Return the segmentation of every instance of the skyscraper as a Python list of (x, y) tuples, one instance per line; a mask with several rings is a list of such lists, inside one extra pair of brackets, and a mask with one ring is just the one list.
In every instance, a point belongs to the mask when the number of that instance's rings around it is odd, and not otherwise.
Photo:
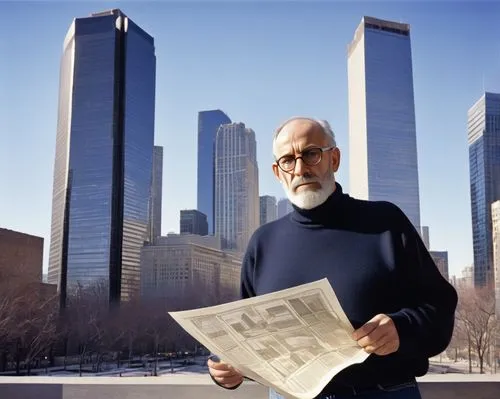
[(421, 226), (421, 229), (420, 234), (425, 246), (429, 251), (430, 247), (429, 230), (429, 226)]
[(357, 198), (373, 200), (385, 200), (393, 202), (403, 210), (417, 230), (420, 231), (420, 214), (417, 151), (410, 32), (410, 25), (368, 17), (364, 17), (357, 29), (348, 50), (349, 133), (349, 152), (350, 194)]
[(150, 196), (154, 135), (155, 79), (156, 62), (154, 39), (119, 10), (112, 10), (73, 20), (65, 39), (61, 65), (59, 103), (53, 190), (51, 237), (49, 264), (49, 282), (58, 284), (62, 305), (65, 305), (67, 292), (75, 283), (88, 284), (98, 281), (107, 285), (110, 303), (126, 299), (139, 289), (140, 250), (148, 235), (148, 204)]
[(491, 206), (492, 218), (492, 230), (493, 252), (493, 275), (495, 298), (495, 313), (498, 319), (500, 316), (500, 200), (496, 200)]
[(430, 251), (430, 254), (438, 269), (445, 279), (449, 280), (448, 252), (446, 251)]
[(215, 204), (215, 166), (214, 162), (215, 148), (215, 142), (218, 129), (223, 124), (231, 124), (230, 118), (221, 110), (207, 110), (198, 113), (198, 156), (197, 179), (197, 209), (206, 215), (208, 220), (209, 233), (213, 234), (215, 230), (214, 220)]
[(492, 237), (491, 204), (500, 198), (500, 94), (491, 93), (487, 92), (468, 110), (468, 133), (471, 203), (474, 259), (474, 283), (476, 287), (492, 284), (493, 256)]
[(163, 161), (163, 147), (159, 146), (154, 146), (153, 155), (152, 180), (149, 207), (149, 241), (153, 242), (157, 237), (161, 236), (162, 200), (162, 183)]
[(259, 197), (260, 205), (260, 225), (273, 221), (277, 218), (277, 205), (275, 196), (264, 195)]
[(292, 204), (288, 198), (283, 198), (278, 201), (277, 206), (277, 217), (280, 218), (284, 216), (293, 211), (293, 207)]
[(180, 210), (180, 234), (190, 234), (201, 235), (203, 236), (208, 235), (208, 227), (207, 216), (201, 212), (197, 210)]
[(251, 235), (259, 225), (258, 169), (256, 155), (256, 145), (255, 134), (253, 130), (245, 127), (243, 123), (223, 124), (217, 132), (215, 162), (215, 233), (221, 237), (222, 248), (239, 252), (243, 252), (246, 248)]

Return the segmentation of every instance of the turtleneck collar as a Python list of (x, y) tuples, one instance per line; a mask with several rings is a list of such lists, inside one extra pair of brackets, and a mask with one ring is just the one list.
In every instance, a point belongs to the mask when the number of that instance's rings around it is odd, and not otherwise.
[(302, 209), (293, 204), (292, 205), (294, 210), (291, 214), (291, 219), (301, 224), (324, 225), (329, 224), (336, 219), (341, 212), (341, 206), (340, 206), (345, 195), (340, 184), (336, 182), (336, 189), (327, 199), (323, 204), (311, 209)]

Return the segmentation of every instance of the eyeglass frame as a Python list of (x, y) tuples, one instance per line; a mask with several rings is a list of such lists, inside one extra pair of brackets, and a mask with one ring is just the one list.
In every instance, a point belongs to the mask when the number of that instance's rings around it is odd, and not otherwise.
[[(283, 172), (291, 174), (295, 168), (296, 167), (296, 163), (298, 159), (302, 159), (302, 161), (305, 165), (310, 166), (315, 166), (319, 164), (322, 160), (323, 153), (335, 149), (336, 147), (334, 144), (333, 146), (321, 147), (312, 147), (308, 148), (301, 152), (299, 156), (294, 157), (293, 163), (293, 167), (288, 170), (283, 169), (279, 161), (283, 158), (292, 155), (284, 155), (277, 159), (274, 160), (276, 164)], [(319, 159), (316, 163), (312, 164), (308, 164), (308, 163), (304, 161), (303, 157), (305, 152), (311, 151), (312, 150), (320, 150), (320, 155)]]

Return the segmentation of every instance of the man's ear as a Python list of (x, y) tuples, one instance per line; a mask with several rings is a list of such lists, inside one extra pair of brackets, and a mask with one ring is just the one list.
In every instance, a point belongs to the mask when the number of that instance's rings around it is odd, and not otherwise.
[(332, 155), (331, 159), (332, 167), (333, 172), (335, 173), (338, 171), (340, 164), (341, 157), (341, 153), (338, 147), (335, 147), (332, 151)]
[(278, 180), (280, 183), (281, 181), (280, 176), (279, 169), (278, 165), (275, 163), (272, 164), (272, 169), (275, 176)]

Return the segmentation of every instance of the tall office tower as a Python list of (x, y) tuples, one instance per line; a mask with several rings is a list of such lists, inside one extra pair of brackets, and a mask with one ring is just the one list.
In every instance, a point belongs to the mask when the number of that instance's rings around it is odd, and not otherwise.
[(51, 237), (49, 263), (49, 282), (57, 284), (61, 297), (61, 306), (65, 306), (67, 292), (77, 283), (84, 285), (98, 282), (107, 286), (109, 301), (114, 303), (127, 299), (139, 290), (141, 248), (148, 235), (148, 210), (152, 173), (154, 133), (156, 57), (153, 38), (117, 9), (73, 20), (65, 39), (61, 65), (59, 103), (53, 190)]
[(284, 216), (293, 211), (293, 207), (290, 201), (286, 198), (283, 198), (278, 201), (277, 206), (277, 218), (280, 218)]
[(491, 93), (487, 92), (468, 110), (468, 133), (471, 204), (474, 260), (474, 285), (478, 287), (492, 284), (493, 251), (492, 244), (491, 204), (500, 198), (500, 94)]
[(354, 37), (348, 48), (349, 135), (349, 151), (350, 195), (362, 199), (391, 201), (400, 207), (410, 220), (416, 229), (420, 232), (420, 214), (417, 151), (410, 32), (410, 25), (376, 19), (371, 17), (364, 17), (356, 30)]
[(197, 210), (180, 210), (180, 234), (190, 234), (199, 235), (203, 236), (208, 235), (208, 225), (207, 216), (201, 212)]
[(421, 226), (421, 229), (420, 234), (425, 246), (429, 251), (430, 247), (429, 228), (429, 226)]
[(163, 161), (163, 146), (154, 146), (153, 155), (152, 180), (149, 207), (149, 242), (153, 243), (155, 239), (161, 236), (162, 201), (162, 183)]
[(260, 225), (273, 221), (277, 218), (277, 207), (276, 198), (273, 196), (264, 195), (259, 197), (260, 205)]
[(446, 251), (430, 251), (430, 254), (432, 258), (443, 277), (447, 280), (449, 280), (449, 275), (448, 256), (448, 252)]
[(496, 200), (491, 206), (492, 220), (492, 229), (493, 251), (493, 275), (495, 298), (495, 313), (498, 319), (500, 316), (500, 200)]
[(251, 236), (259, 224), (259, 207), (258, 170), (256, 154), (256, 145), (255, 134), (253, 130), (245, 127), (243, 123), (224, 124), (218, 130), (216, 140), (215, 163), (215, 234), (221, 238), (222, 248), (238, 252), (244, 252)]
[(207, 215), (209, 230), (209, 234), (213, 234), (215, 230), (214, 218), (215, 208), (215, 165), (214, 161), (215, 151), (215, 142), (218, 130), (221, 125), (231, 123), (230, 119), (222, 110), (207, 110), (198, 113), (198, 156), (197, 179), (197, 209)]

